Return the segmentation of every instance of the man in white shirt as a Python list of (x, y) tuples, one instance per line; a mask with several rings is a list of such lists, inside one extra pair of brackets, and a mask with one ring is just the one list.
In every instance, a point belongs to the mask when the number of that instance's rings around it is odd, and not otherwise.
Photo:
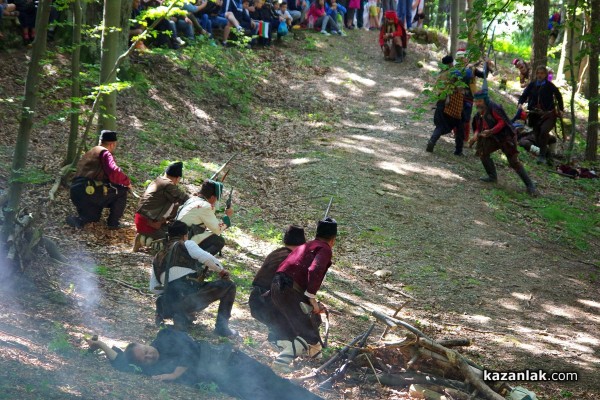
[(225, 210), (225, 215), (220, 221), (215, 214), (215, 204), (221, 197), (223, 189), (223, 183), (210, 180), (205, 180), (202, 185), (200, 191), (199, 196), (192, 196), (180, 207), (176, 219), (183, 222), (188, 226), (189, 230), (188, 234), (190, 239), (196, 243), (204, 250), (213, 255), (217, 254), (223, 247), (225, 243), (224, 239), (220, 236), (231, 224), (229, 218), (233, 213), (233, 209), (229, 208)]
[[(159, 252), (154, 258), (150, 289), (160, 295), (156, 302), (156, 322), (160, 324), (166, 318), (172, 318), (177, 329), (185, 331), (192, 325), (195, 313), (204, 309), (213, 302), (219, 300), (219, 305), (215, 328), (215, 332), (220, 336), (236, 336), (237, 332), (229, 328), (228, 324), (236, 293), (236, 284), (229, 279), (229, 273), (219, 262), (215, 257), (202, 249), (193, 241), (187, 238), (188, 227), (182, 221), (175, 221), (168, 228), (168, 242), (163, 252)], [(203, 281), (207, 270), (218, 272), (220, 279), (208, 282)]]

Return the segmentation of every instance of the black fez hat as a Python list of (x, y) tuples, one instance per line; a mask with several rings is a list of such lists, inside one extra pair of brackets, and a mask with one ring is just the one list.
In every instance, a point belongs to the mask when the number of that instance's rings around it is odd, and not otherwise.
[(102, 130), (100, 134), (100, 141), (103, 142), (113, 142), (117, 141), (117, 132), (109, 130)]
[(176, 177), (182, 177), (183, 163), (180, 161), (176, 162), (174, 162), (168, 165), (165, 171), (165, 174), (169, 176)]
[(328, 217), (318, 222), (316, 236), (325, 238), (332, 237), (337, 235), (337, 222), (332, 218)]
[(448, 55), (442, 58), (442, 64), (447, 65), (451, 65), (454, 61), (453, 57), (450, 55)]
[(172, 238), (175, 237), (180, 237), (188, 233), (188, 227), (184, 222), (180, 221), (175, 221), (169, 225), (168, 230), (168, 236)]
[(306, 243), (305, 233), (303, 228), (299, 226), (295, 225), (291, 225), (285, 230), (283, 241), (285, 245), (296, 246), (302, 245), (302, 244)]

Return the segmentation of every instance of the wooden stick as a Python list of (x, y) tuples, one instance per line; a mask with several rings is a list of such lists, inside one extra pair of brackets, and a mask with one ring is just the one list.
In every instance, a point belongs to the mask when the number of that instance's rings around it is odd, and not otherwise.
[(377, 319), (390, 327), (395, 327), (399, 325), (403, 327), (413, 333), (419, 337), (426, 337), (426, 335), (422, 332), (413, 326), (401, 320), (390, 317), (377, 310), (373, 310), (371, 314)]
[[(405, 302), (397, 308), (393, 315), (393, 319), (394, 318), (398, 315), (401, 310), (410, 300), (409, 300)], [(387, 334), (390, 328), (389, 326), (386, 326), (380, 338), (381, 339), (383, 339)]]

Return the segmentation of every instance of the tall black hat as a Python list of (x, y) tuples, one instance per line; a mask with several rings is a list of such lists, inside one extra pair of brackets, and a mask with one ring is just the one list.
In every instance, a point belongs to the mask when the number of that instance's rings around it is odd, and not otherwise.
[(291, 225), (285, 230), (283, 241), (285, 245), (296, 246), (302, 245), (302, 244), (306, 243), (305, 233), (303, 228), (299, 226), (295, 225)]
[(109, 130), (102, 130), (100, 134), (100, 141), (103, 142), (113, 142), (117, 141), (117, 132)]
[(174, 162), (168, 165), (165, 171), (165, 174), (169, 176), (176, 177), (182, 177), (183, 163), (180, 161), (176, 162)]
[(332, 217), (328, 217), (318, 222), (316, 236), (321, 237), (332, 237), (337, 235), (337, 223)]

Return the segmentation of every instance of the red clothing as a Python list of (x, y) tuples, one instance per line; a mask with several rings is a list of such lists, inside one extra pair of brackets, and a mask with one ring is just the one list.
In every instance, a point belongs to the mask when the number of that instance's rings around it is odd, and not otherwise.
[(108, 178), (111, 183), (118, 184), (124, 186), (128, 186), (131, 184), (130, 180), (117, 165), (110, 151), (105, 151), (100, 155), (101, 164), (105, 174)]
[(306, 18), (309, 19), (312, 17), (315, 21), (320, 17), (324, 16), (326, 13), (325, 7), (321, 8), (317, 7), (316, 3), (313, 3), (310, 7), (306, 15)]
[(295, 283), (299, 285), (302, 290), (314, 296), (321, 285), (327, 271), (331, 265), (332, 249), (329, 244), (319, 239), (315, 239), (304, 244), (296, 248), (283, 262), (276, 271), (281, 272), (291, 277)]
[(490, 126), (491, 124), (484, 118), (479, 119), (479, 123), (476, 130), (480, 132), (484, 130), (491, 129), (493, 134), (497, 134), (501, 132), (507, 125), (502, 117), (495, 108), (491, 108), (491, 115), (495, 121), (495, 126)]
[(157, 231), (158, 230), (148, 225), (148, 219), (142, 215), (138, 213), (136, 213), (134, 217), (135, 227), (136, 225), (136, 231), (141, 234), (151, 234)]
[[(394, 29), (393, 33), (393, 37), (399, 37), (404, 38), (405, 34), (404, 27), (401, 25), (396, 17), (394, 24)], [(388, 26), (386, 21), (384, 21), (381, 28), (379, 38), (379, 45), (382, 46), (385, 44), (385, 40), (386, 40), (384, 37), (386, 33), (391, 33), (389, 32), (388, 31)], [(404, 39), (403, 41), (403, 46), (404, 44)]]

